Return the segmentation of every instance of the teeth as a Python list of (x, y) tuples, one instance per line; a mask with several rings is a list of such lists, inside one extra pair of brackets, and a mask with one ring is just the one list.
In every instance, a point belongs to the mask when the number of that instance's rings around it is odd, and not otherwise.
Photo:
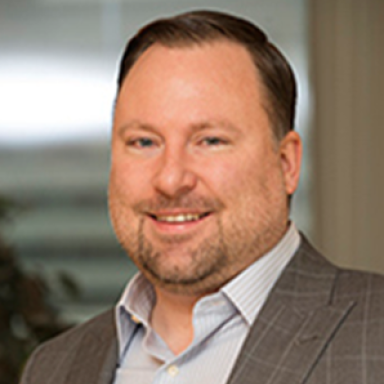
[(179, 215), (156, 216), (157, 221), (173, 223), (178, 223), (194, 221), (198, 220), (204, 215), (202, 214), (177, 214)]

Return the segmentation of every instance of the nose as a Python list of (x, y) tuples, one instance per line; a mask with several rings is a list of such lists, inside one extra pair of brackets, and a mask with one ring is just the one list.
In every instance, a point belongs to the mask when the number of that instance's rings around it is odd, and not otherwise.
[(165, 150), (158, 160), (159, 162), (157, 171), (154, 176), (153, 183), (154, 188), (160, 193), (170, 198), (176, 198), (188, 193), (190, 191), (194, 189), (197, 183), (197, 177), (191, 168), (191, 165), (187, 155), (181, 150)]

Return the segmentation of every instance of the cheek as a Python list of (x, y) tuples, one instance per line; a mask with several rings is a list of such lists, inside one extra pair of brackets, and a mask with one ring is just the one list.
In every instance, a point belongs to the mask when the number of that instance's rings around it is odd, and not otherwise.
[(110, 197), (117, 200), (124, 204), (131, 204), (142, 198), (145, 192), (145, 187), (148, 183), (148, 178), (141, 168), (127, 163), (129, 162), (116, 161), (112, 161), (110, 174), (109, 189)]
[(130, 183), (129, 172), (127, 169), (120, 169), (120, 167), (113, 164), (111, 168), (109, 183), (108, 196), (109, 212), (111, 221), (119, 241), (123, 244), (131, 242), (134, 237), (136, 222), (134, 213), (132, 207), (136, 199)]
[(225, 205), (228, 200), (232, 200), (238, 197), (241, 189), (242, 180), (242, 176), (239, 172), (239, 167), (236, 160), (228, 161), (208, 161), (204, 163), (197, 173), (203, 185), (205, 185), (212, 194), (221, 200)]
[(212, 181), (221, 194), (231, 199), (239, 200), (243, 198), (248, 198), (249, 195), (253, 195), (253, 191), (257, 191), (262, 186), (259, 184), (263, 183), (261, 171), (256, 162), (245, 158), (238, 157), (220, 165), (220, 169), (208, 169), (209, 176)]
[(235, 162), (226, 164), (221, 179), (221, 187), (219, 193), (227, 204), (243, 213), (256, 210), (259, 212), (268, 211), (272, 202), (278, 203), (275, 199), (279, 200), (285, 198), (284, 187), (284, 182), (281, 171), (276, 161), (272, 157), (269, 162), (264, 159), (244, 158), (239, 157)]
[(123, 173), (117, 168), (114, 165), (111, 169), (109, 183), (109, 195), (110, 203), (115, 205), (117, 204), (121, 204), (131, 195), (129, 186), (126, 182), (127, 179)]

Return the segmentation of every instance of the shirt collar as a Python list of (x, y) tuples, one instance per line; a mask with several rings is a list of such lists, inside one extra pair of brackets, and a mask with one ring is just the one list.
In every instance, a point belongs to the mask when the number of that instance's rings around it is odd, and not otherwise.
[(146, 326), (149, 324), (151, 313), (156, 300), (155, 292), (153, 287), (144, 276), (139, 271), (131, 280), (128, 284), (122, 296), (117, 305), (117, 307), (123, 308), (127, 313), (131, 315), (132, 320), (136, 323), (140, 323)]
[(273, 249), (252, 264), (224, 286), (221, 290), (235, 306), (249, 325), (254, 322), (259, 311), (263, 305), (271, 289), (279, 277), (283, 270), (295, 253), (300, 243), (300, 236), (293, 222), (291, 223), (285, 235)]

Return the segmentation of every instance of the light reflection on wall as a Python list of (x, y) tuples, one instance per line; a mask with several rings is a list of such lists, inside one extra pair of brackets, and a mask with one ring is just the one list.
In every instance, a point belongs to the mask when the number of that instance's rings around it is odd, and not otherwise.
[(22, 56), (16, 57), (8, 56), (5, 60), (3, 56), (0, 65), (0, 103), (1, 107), (0, 120), (0, 144), (13, 145), (38, 144), (55, 141), (59, 142), (75, 140), (89, 136), (94, 139), (107, 137), (109, 133), (111, 124), (113, 99), (115, 90), (113, 78), (111, 74), (101, 68), (95, 68), (95, 62), (78, 62), (58, 58)]

